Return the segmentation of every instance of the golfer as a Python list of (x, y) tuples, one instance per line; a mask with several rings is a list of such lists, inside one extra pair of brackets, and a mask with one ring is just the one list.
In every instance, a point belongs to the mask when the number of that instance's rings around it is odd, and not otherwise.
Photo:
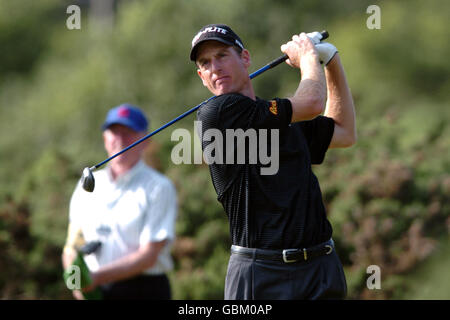
[[(97, 251), (84, 257), (94, 283), (83, 291), (90, 291), (97, 287), (101, 289), (104, 299), (171, 299), (171, 290), (169, 280), (166, 274), (174, 266), (170, 253), (170, 246), (175, 237), (175, 222), (177, 210), (175, 188), (169, 179), (144, 163), (142, 156), (147, 143), (143, 143), (113, 159), (108, 167), (95, 173), (95, 179), (98, 186), (93, 193), (84, 192), (79, 182), (73, 194), (70, 205), (68, 236), (63, 255), (63, 264), (65, 269), (70, 265), (75, 257), (74, 249), (71, 245), (71, 240), (80, 230), (87, 242), (100, 241), (101, 245)], [(110, 156), (144, 136), (148, 128), (148, 121), (141, 109), (128, 104), (124, 104), (111, 109), (108, 113), (102, 128), (105, 149)], [(75, 298), (83, 299), (82, 291), (74, 291)]]
[[(209, 165), (212, 180), (218, 197), (229, 219), (232, 246), (225, 283), (225, 299), (340, 299), (346, 296), (347, 287), (342, 265), (336, 253), (332, 238), (332, 228), (327, 218), (318, 181), (311, 169), (311, 164), (321, 164), (328, 149), (350, 147), (356, 142), (355, 115), (353, 102), (339, 55), (332, 44), (319, 42), (321, 38), (318, 32), (294, 35), (291, 41), (281, 46), (281, 51), (289, 56), (287, 63), (294, 68), (299, 69), (299, 84), (294, 96), (286, 98), (276, 98), (268, 101), (256, 97), (248, 72), (251, 62), (251, 57), (242, 40), (229, 26), (216, 24), (204, 26), (193, 38), (190, 59), (195, 62), (198, 74), (202, 82), (216, 97), (200, 108), (197, 114), (203, 132), (210, 129), (220, 130), (225, 138), (227, 130), (240, 130), (259, 129), (279, 130), (279, 168), (275, 175), (263, 175), (260, 169), (265, 165), (260, 161), (253, 163), (213, 163)], [(218, 148), (216, 141), (202, 140), (202, 149)], [(225, 154), (231, 151), (227, 148), (219, 151)]]

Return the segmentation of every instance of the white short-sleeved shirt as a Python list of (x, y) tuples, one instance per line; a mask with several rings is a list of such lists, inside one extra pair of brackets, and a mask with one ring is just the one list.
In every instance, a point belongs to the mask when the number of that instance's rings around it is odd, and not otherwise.
[(159, 242), (168, 239), (168, 244), (162, 249), (154, 266), (143, 273), (148, 274), (161, 274), (172, 269), (173, 263), (170, 253), (170, 245), (175, 237), (175, 223), (177, 211), (176, 196), (176, 191), (171, 181), (163, 175), (140, 161), (130, 171), (113, 181), (109, 167), (98, 171), (94, 172), (95, 188), (92, 193), (84, 191), (79, 182), (71, 198), (69, 219), (71, 227), (81, 230), (86, 241), (101, 241), (102, 245), (95, 253), (85, 256), (86, 263), (91, 271), (96, 271), (101, 267), (135, 251), (142, 245), (152, 242)]

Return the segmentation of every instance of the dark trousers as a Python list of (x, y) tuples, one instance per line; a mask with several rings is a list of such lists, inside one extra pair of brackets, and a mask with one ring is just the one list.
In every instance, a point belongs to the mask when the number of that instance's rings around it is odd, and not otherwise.
[(135, 277), (121, 281), (105, 285), (101, 287), (104, 300), (171, 300), (171, 292), (169, 280), (166, 275), (140, 275)]
[(268, 299), (272, 300), (319, 299), (344, 299), (347, 292), (346, 280), (341, 263), (334, 249), (331, 254), (318, 257), (305, 262), (301, 262), (287, 263), (275, 261), (257, 259), (236, 254), (231, 254), (228, 266), (227, 274), (225, 282), (225, 300), (261, 300)]

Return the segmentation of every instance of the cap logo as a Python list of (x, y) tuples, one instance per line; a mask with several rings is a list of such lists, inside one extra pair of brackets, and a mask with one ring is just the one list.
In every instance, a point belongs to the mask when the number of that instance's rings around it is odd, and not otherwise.
[(193, 38), (192, 42), (192, 46), (194, 46), (194, 45), (203, 34), (208, 33), (214, 32), (216, 33), (227, 34), (227, 30), (216, 26), (214, 27), (209, 27), (204, 29), (197, 33), (197, 35)]
[(121, 107), (118, 111), (118, 116), (122, 118), (128, 118), (130, 115), (130, 111), (129, 109), (125, 107)]

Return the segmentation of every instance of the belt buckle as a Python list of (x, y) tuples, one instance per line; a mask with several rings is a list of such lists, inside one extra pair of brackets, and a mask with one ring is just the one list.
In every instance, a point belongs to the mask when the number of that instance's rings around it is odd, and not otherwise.
[(284, 249), (282, 252), (283, 260), (286, 263), (290, 263), (295, 262), (298, 260), (296, 259), (288, 259), (287, 254), (290, 252), (296, 252), (299, 250), (297, 249)]

